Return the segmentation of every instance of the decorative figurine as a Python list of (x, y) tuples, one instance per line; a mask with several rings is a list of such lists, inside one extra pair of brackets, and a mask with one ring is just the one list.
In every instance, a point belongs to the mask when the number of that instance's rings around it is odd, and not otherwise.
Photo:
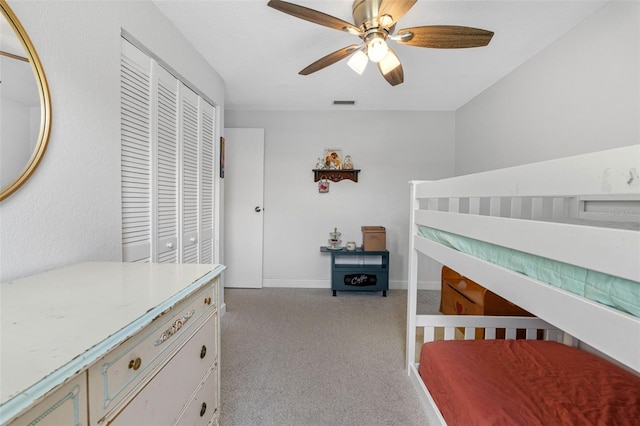
[(332, 233), (331, 231), (330, 234), (331, 238), (328, 241), (329, 245), (327, 247), (328, 249), (333, 250), (341, 250), (342, 248), (340, 244), (341, 242), (341, 238), (340, 240), (341, 233), (337, 231), (337, 226)]
[(344, 162), (342, 167), (343, 169), (352, 170), (354, 167), (350, 155), (346, 155), (344, 159)]

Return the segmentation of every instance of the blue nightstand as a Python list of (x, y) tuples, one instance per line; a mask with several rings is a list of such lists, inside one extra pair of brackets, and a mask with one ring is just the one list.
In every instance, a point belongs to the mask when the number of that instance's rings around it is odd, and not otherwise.
[(319, 251), (331, 253), (331, 277), (333, 296), (336, 296), (336, 291), (382, 291), (383, 297), (386, 297), (386, 293), (388, 289), (389, 269), (389, 253), (387, 250), (381, 251), (363, 251), (360, 247), (353, 251), (349, 251), (344, 248), (337, 250), (328, 249), (326, 246), (322, 246)]

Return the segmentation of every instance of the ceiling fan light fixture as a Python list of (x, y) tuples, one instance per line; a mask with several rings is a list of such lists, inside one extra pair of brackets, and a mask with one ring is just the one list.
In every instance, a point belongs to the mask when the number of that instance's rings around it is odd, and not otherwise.
[(398, 58), (395, 54), (387, 54), (384, 59), (379, 62), (379, 66), (380, 70), (383, 74), (387, 74), (396, 68), (401, 65), (401, 64)]
[(389, 50), (387, 43), (381, 35), (377, 35), (371, 38), (367, 43), (367, 55), (372, 62), (378, 62), (382, 60), (387, 54)]
[(368, 63), (368, 58), (366, 54), (362, 50), (358, 50), (358, 51), (354, 53), (347, 63), (350, 68), (358, 74), (362, 75)]

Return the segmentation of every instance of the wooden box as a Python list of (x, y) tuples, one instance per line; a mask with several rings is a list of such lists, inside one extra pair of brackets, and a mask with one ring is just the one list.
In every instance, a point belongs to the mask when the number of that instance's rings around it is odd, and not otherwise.
[(363, 241), (362, 245), (363, 251), (382, 251), (386, 250), (386, 231), (384, 227), (380, 226), (362, 226), (363, 237)]

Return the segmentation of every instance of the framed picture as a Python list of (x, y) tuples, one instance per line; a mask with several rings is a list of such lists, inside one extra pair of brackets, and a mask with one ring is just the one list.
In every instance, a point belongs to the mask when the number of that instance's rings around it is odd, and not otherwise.
[(219, 165), (220, 171), (220, 178), (224, 178), (224, 174), (225, 170), (224, 165), (225, 167), (225, 141), (224, 137), (221, 137), (220, 140), (220, 167)]
[(342, 160), (343, 162), (342, 151), (339, 149), (326, 149), (324, 153), (324, 168), (329, 169), (342, 169)]

